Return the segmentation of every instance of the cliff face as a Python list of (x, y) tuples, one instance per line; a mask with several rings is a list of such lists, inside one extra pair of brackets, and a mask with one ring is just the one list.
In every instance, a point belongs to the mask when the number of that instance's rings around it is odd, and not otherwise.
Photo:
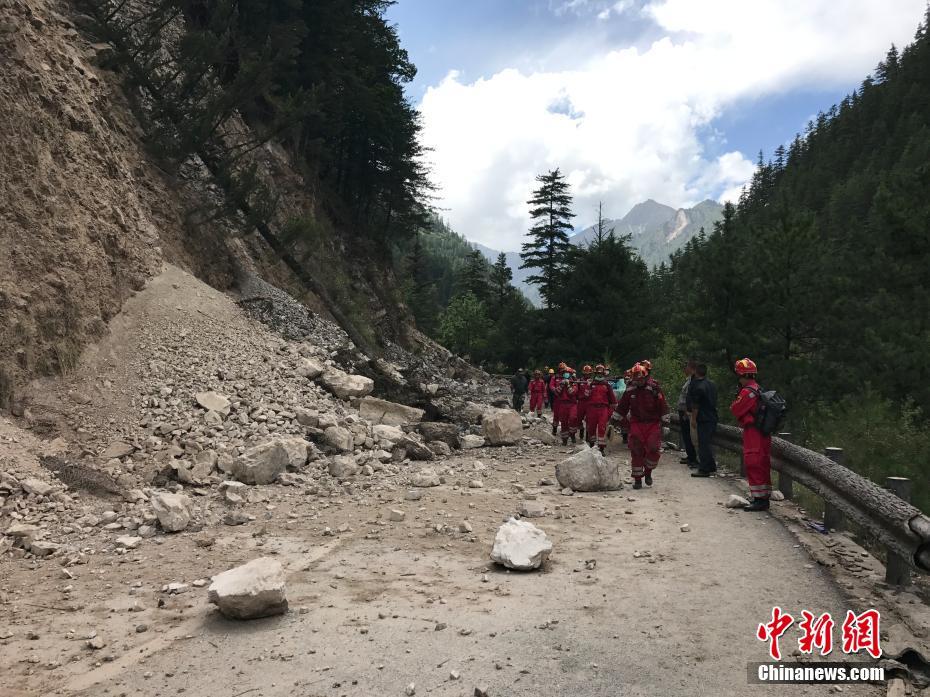
[(392, 296), (393, 280), (385, 267), (352, 259), (337, 230), (318, 215), (312, 186), (291, 166), (286, 153), (270, 143), (252, 155), (262, 176), (279, 201), (278, 226), (297, 218), (319, 222), (319, 244), (312, 249), (290, 247), (288, 251), (304, 273), (302, 278), (238, 213), (216, 215), (224, 206), (224, 192), (196, 157), (169, 176), (146, 151), (142, 129), (129, 105), (121, 76), (108, 69), (113, 57), (111, 46), (99, 43), (88, 33), (89, 19), (58, 0), (0, 0), (0, 227), (0, 325), (6, 330), (0, 334), (0, 408), (15, 404), (14, 393), (32, 377), (67, 372), (77, 363), (82, 347), (106, 333), (106, 322), (118, 312), (126, 299), (170, 261), (221, 290), (233, 289), (243, 273), (256, 275), (287, 291), (323, 316), (352, 316), (372, 343), (382, 332), (397, 337), (404, 313)]
[(53, 5), (42, 0), (5, 0), (0, 21), (0, 143), (0, 303), (0, 370), (9, 382), (32, 374), (68, 370), (85, 341), (98, 336), (129, 294), (160, 268), (167, 247), (175, 245), (180, 224), (162, 177), (147, 164), (135, 139), (135, 124), (122, 107), (122, 97), (95, 65), (99, 53)]

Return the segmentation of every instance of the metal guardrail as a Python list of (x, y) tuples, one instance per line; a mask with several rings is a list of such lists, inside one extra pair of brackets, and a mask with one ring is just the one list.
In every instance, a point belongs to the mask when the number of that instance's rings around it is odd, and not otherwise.
[[(825, 455), (802, 447), (776, 436), (772, 440), (772, 468), (779, 472), (779, 489), (791, 499), (793, 482), (797, 482), (821, 497), (825, 503), (825, 526), (840, 529), (845, 518), (860, 526), (887, 549), (886, 581), (898, 585), (908, 584), (910, 568), (930, 573), (930, 518), (892, 490), (886, 489), (843, 466), (840, 448), (828, 448)], [(742, 453), (742, 429), (733, 426), (719, 425), (714, 440), (714, 446), (738, 453)], [(896, 484), (908, 481), (889, 477), (889, 486), (906, 495), (909, 490)], [(672, 427), (680, 431), (679, 417), (672, 414)]]

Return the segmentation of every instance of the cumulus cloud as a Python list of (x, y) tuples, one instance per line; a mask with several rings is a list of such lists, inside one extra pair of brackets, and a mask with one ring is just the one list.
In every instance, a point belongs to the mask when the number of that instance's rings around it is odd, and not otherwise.
[[(865, 0), (794, 0), (701, 0), (652, 0), (637, 11), (654, 22), (663, 36), (646, 47), (614, 48), (567, 69), (529, 72), (506, 68), (489, 77), (467, 82), (455, 70), (426, 92), (420, 105), (424, 120), (424, 141), (430, 148), (434, 178), (440, 187), (440, 205), (455, 228), (470, 238), (499, 249), (516, 250), (528, 226), (526, 202), (538, 173), (558, 167), (569, 176), (580, 224), (589, 224), (598, 201), (603, 199), (610, 215), (619, 217), (638, 201), (653, 198), (674, 205), (690, 205), (704, 198), (735, 198), (753, 170), (752, 163), (739, 151), (711, 157), (706, 154), (703, 137), (712, 121), (737, 101), (810, 86), (843, 85), (864, 77), (892, 41), (907, 42), (922, 13), (925, 0), (898, 0), (891, 6)], [(599, 3), (573, 0), (555, 5), (554, 10), (576, 11)], [(597, 10), (630, 11), (630, 2), (623, 0)]]

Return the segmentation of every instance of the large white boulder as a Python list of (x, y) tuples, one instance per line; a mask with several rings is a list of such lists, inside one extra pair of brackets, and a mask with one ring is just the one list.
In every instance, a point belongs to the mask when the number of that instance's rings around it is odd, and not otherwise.
[(511, 569), (528, 571), (539, 568), (548, 557), (552, 550), (552, 543), (543, 531), (531, 523), (512, 518), (500, 527), (496, 535), (490, 557), (494, 562)]
[(285, 613), (288, 608), (284, 573), (281, 564), (276, 560), (266, 557), (262, 557), (214, 576), (208, 591), (208, 602), (215, 604), (224, 616), (234, 619), (249, 619), (265, 617)]
[(166, 532), (177, 532), (186, 529), (191, 520), (190, 501), (185, 495), (162, 492), (151, 494), (150, 502), (160, 525)]
[(556, 477), (561, 487), (583, 492), (588, 491), (594, 491), (617, 490), (622, 488), (622, 480), (617, 462), (610, 461), (603, 456), (598, 449), (586, 447), (556, 465)]
[(390, 448), (395, 444), (401, 441), (406, 437), (404, 433), (398, 426), (384, 425), (375, 425), (372, 429), (374, 439), (385, 444)]
[(517, 412), (509, 409), (489, 409), (484, 414), (482, 421), (482, 429), (488, 443), (492, 445), (514, 445), (522, 439), (523, 426), (521, 417)]
[(301, 438), (278, 438), (253, 447), (241, 455), (234, 461), (230, 474), (239, 481), (248, 484), (270, 484), (283, 472), (289, 467), (298, 468), (304, 465), (307, 461), (309, 444)]
[(359, 375), (353, 375), (337, 369), (330, 368), (325, 370), (320, 378), (320, 382), (327, 390), (340, 399), (347, 399), (355, 397), (363, 397), (371, 394), (374, 388), (374, 381), (367, 377)]
[(373, 424), (382, 424), (394, 426), (399, 426), (407, 424), (419, 423), (425, 414), (424, 410), (380, 399), (370, 396), (366, 396), (359, 402), (359, 412), (360, 416)]
[(195, 399), (197, 404), (208, 411), (212, 411), (225, 416), (229, 415), (231, 408), (231, 403), (229, 399), (223, 395), (213, 391), (200, 392), (195, 395)]

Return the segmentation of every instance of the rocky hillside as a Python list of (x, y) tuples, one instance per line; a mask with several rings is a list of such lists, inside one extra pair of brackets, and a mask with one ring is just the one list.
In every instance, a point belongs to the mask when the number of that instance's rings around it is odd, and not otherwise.
[[(391, 349), (391, 339), (414, 351), (438, 351), (411, 327), (389, 267), (348, 244), (339, 227), (323, 212), (317, 184), (306, 177), (284, 149), (271, 141), (242, 158), (277, 208), (261, 229), (253, 226), (254, 212), (230, 207), (231, 193), (200, 158), (192, 157), (170, 174), (160, 167), (131, 101), (139, 96), (116, 68), (113, 47), (96, 38), (90, 17), (57, 0), (6, 0), (0, 10), (0, 119), (6, 125), (0, 132), (0, 222), (0, 324), (9, 329), (0, 336), (0, 406), (20, 414), (30, 401), (29, 379), (74, 371), (84, 347), (107, 336), (107, 325), (125, 303), (168, 263), (179, 266), (218, 290), (240, 292), (243, 281), (256, 277), (286, 292), (324, 320), (335, 320), (371, 363), (370, 372), (379, 373), (377, 358)], [(313, 231), (314, 245), (287, 238), (294, 221)], [(250, 127), (234, 118), (225, 137), (245, 137)]]

